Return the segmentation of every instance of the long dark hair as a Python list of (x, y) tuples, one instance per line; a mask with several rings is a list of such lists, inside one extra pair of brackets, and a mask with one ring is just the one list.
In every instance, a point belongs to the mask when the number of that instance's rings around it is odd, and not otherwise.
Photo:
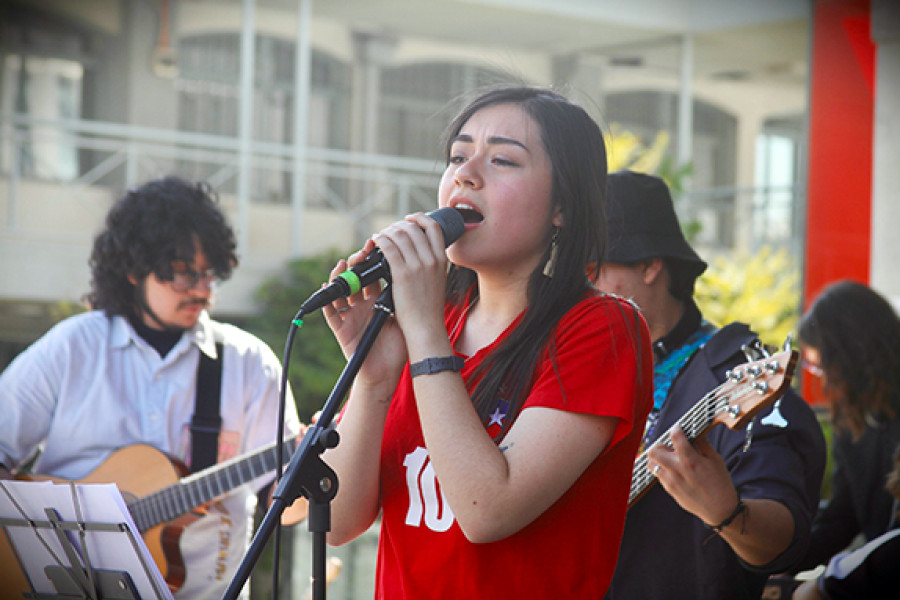
[(236, 246), (234, 234), (218, 204), (217, 195), (208, 184), (191, 182), (172, 176), (148, 182), (139, 187), (128, 190), (113, 206), (106, 216), (105, 227), (96, 237), (89, 262), (92, 273), (91, 291), (84, 298), (91, 308), (105, 310), (109, 316), (120, 315), (140, 321), (140, 305), (136, 297), (138, 290), (128, 279), (129, 275), (140, 281), (152, 273), (164, 281), (173, 279), (172, 261), (192, 262), (195, 254), (195, 241), (199, 243), (218, 279), (227, 279), (238, 262), (235, 252)]
[(818, 350), (824, 375), (823, 386), (835, 426), (859, 436), (868, 422), (900, 417), (900, 318), (887, 300), (868, 286), (846, 279), (830, 285), (824, 289), (801, 319), (799, 327), (799, 336), (802, 343)]
[[(545, 254), (530, 277), (527, 292), (527, 305), (522, 321), (510, 334), (481, 364), (479, 371), (483, 376), (473, 393), (473, 403), (482, 420), (486, 420), (502, 397), (509, 405), (508, 414), (517, 416), (531, 386), (537, 362), (560, 318), (592, 289), (588, 276), (597, 276), (599, 264), (594, 265), (595, 272), (588, 274), (588, 265), (594, 258), (605, 254), (605, 224), (604, 203), (607, 169), (606, 153), (603, 136), (596, 122), (581, 108), (558, 93), (547, 89), (530, 87), (502, 87), (488, 90), (467, 105), (449, 125), (444, 138), (445, 158), (449, 163), (452, 141), (469, 119), (481, 109), (500, 104), (513, 104), (523, 109), (539, 126), (543, 147), (552, 164), (551, 206), (560, 207), (563, 223), (557, 235), (557, 255), (553, 277), (544, 276), (543, 269), (552, 252), (549, 236)], [(477, 285), (476, 273), (466, 268), (451, 264), (447, 288), (448, 301), (458, 305), (463, 304)], [(506, 419), (503, 435), (514, 419)]]

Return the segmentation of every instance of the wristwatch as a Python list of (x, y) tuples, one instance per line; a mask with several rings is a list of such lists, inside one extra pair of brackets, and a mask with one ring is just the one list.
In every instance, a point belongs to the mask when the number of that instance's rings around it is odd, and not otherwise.
[(453, 371), (460, 372), (464, 365), (464, 359), (456, 355), (442, 357), (430, 357), (418, 362), (411, 364), (409, 368), (411, 378), (421, 375), (431, 374), (446, 371)]

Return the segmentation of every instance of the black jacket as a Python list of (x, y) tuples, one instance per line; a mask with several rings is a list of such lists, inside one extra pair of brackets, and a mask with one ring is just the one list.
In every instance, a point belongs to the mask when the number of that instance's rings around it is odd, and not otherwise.
[[(764, 409), (753, 423), (752, 443), (745, 453), (746, 432), (717, 425), (708, 431), (707, 438), (724, 459), (737, 489), (744, 499), (766, 498), (782, 502), (792, 513), (795, 524), (794, 537), (789, 548), (770, 564), (757, 568), (744, 564), (725, 541), (705, 527), (701, 520), (680, 508), (661, 485), (656, 485), (628, 511), (617, 567), (607, 598), (611, 600), (721, 599), (759, 599), (769, 573), (785, 571), (798, 561), (807, 551), (810, 524), (817, 507), (826, 454), (824, 438), (814, 412), (795, 392), (788, 391), (777, 409), (787, 422), (786, 426), (764, 425), (773, 408)], [(746, 361), (740, 347), (757, 339), (745, 324), (735, 323), (720, 330), (688, 361), (674, 381), (660, 414), (654, 437), (661, 435), (706, 394), (724, 381), (726, 370)]]
[(892, 509), (894, 498), (885, 488), (888, 473), (893, 469), (893, 453), (900, 442), (900, 419), (867, 428), (856, 442), (849, 433), (836, 434), (832, 444), (834, 462), (831, 498), (814, 519), (810, 551), (794, 571), (807, 570), (828, 562), (830, 558), (848, 547), (857, 535), (862, 534), (867, 542), (886, 532), (891, 524)]

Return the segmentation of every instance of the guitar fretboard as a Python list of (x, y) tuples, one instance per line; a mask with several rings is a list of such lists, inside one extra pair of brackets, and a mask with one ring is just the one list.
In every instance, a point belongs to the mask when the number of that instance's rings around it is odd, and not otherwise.
[(709, 428), (718, 423), (722, 423), (733, 429), (752, 425), (751, 419), (764, 407), (779, 398), (790, 382), (797, 355), (796, 351), (787, 349), (782, 353), (751, 363), (747, 363), (727, 372), (725, 381), (704, 396), (667, 431), (656, 440), (635, 460), (628, 503), (629, 507), (640, 498), (647, 489), (656, 482), (656, 476), (647, 469), (649, 449), (661, 444), (671, 448), (671, 432), (679, 425), (689, 440), (693, 441), (704, 435)]
[[(752, 388), (740, 387), (731, 390), (733, 394), (721, 394), (722, 390), (729, 386), (726, 382), (707, 394), (678, 420), (677, 424), (685, 433), (689, 440), (694, 440), (700, 437), (714, 424), (716, 416), (727, 410), (732, 399), (743, 394), (756, 393)], [(633, 470), (632, 483), (629, 498), (629, 505), (642, 495), (647, 488), (654, 483), (656, 477), (647, 468), (649, 448), (636, 459)], [(672, 427), (653, 443), (653, 445), (662, 444), (671, 447), (671, 435)]]
[[(184, 478), (177, 483), (129, 503), (128, 507), (139, 530), (144, 532), (161, 523), (168, 522), (217, 497), (221, 496), (243, 484), (274, 471), (277, 465), (277, 448), (274, 444), (258, 452), (237, 457)], [(283, 464), (290, 460), (296, 444), (292, 439), (283, 444)]]

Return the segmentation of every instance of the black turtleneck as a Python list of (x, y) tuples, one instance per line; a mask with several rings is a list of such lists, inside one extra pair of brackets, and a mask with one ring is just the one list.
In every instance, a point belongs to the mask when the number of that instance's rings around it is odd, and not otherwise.
[(137, 334), (153, 347), (163, 359), (179, 340), (184, 333), (184, 329), (166, 329), (162, 330), (152, 329), (142, 322), (137, 322), (131, 319), (131, 323)]
[(661, 338), (653, 343), (653, 347), (656, 363), (665, 358), (671, 351), (681, 346), (688, 338), (692, 334), (699, 328), (702, 320), (701, 314), (693, 299), (689, 299), (685, 304), (685, 310), (674, 328)]

